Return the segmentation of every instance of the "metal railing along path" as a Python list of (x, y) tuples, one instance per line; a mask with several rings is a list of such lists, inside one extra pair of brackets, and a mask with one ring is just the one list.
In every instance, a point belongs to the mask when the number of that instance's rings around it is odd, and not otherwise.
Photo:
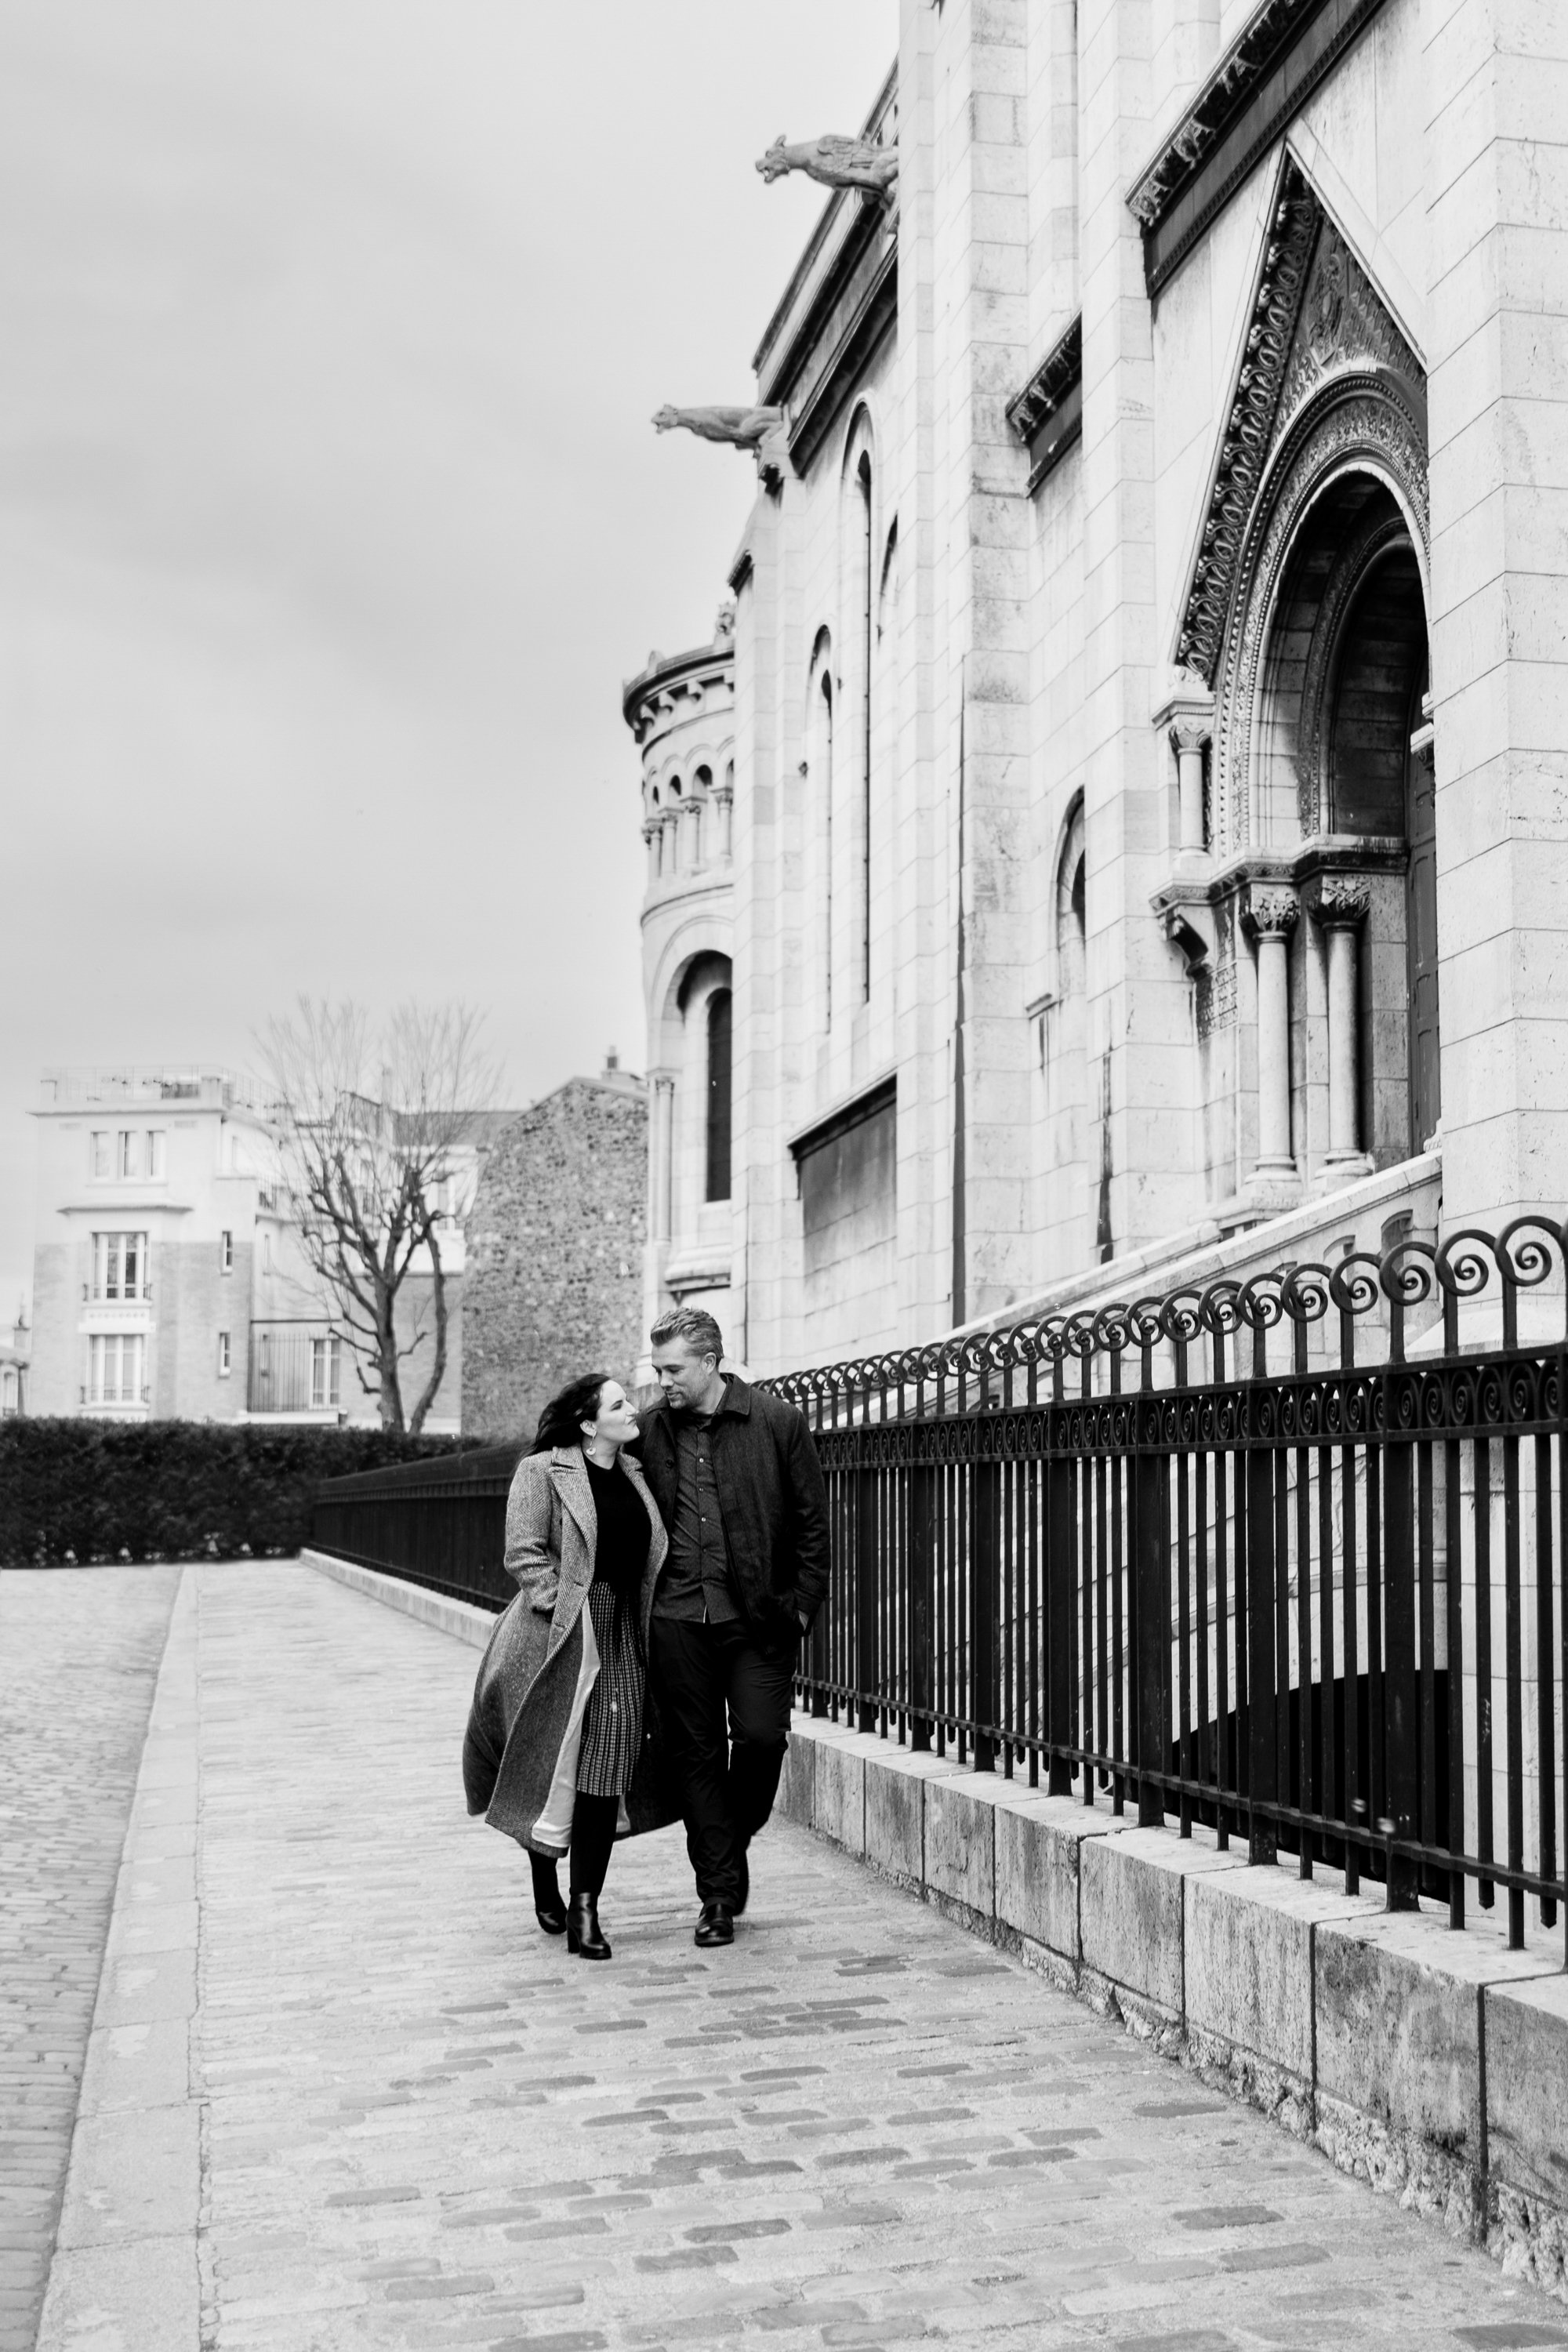
[[(1564, 1226), (1527, 1216), (1495, 1235), (1479, 1229), (1310, 1265), (802, 1372), (764, 1383), (806, 1412), (826, 1472), (832, 1518), (831, 1591), (802, 1663), (800, 1697), (813, 1711), (1121, 1812), (1245, 1838), (1253, 1860), (1295, 1854), (1303, 1878), (1323, 1866), (1385, 1884), (1390, 1908), (1435, 1895), (1461, 1926), (1470, 1881), (1486, 1908), (1503, 1889), (1510, 1945), (1522, 1945), (1527, 1899), (1550, 1928), (1564, 1901), (1563, 1699), (1568, 1673), (1568, 1463), (1563, 1459), (1568, 1352), (1563, 1292)], [(1521, 1339), (1523, 1298), (1552, 1337)]]
[(521, 1446), (507, 1444), (329, 1480), (318, 1487), (312, 1508), (311, 1540), (316, 1549), (499, 1612), (514, 1595), (517, 1588), (504, 1570), (506, 1502)]

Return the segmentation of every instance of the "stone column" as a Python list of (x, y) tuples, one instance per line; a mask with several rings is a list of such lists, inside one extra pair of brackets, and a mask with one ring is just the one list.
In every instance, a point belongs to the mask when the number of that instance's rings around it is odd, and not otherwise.
[(712, 798), (718, 838), (714, 854), (718, 861), (727, 864), (731, 862), (732, 847), (732, 818), (733, 787), (727, 784), (714, 787)]
[(1325, 936), (1328, 1018), (1328, 1148), (1324, 1160), (1325, 1171), (1337, 1180), (1370, 1171), (1370, 1162), (1361, 1148), (1359, 1131), (1360, 1082), (1358, 1003), (1359, 930), (1369, 910), (1370, 894), (1364, 882), (1351, 877), (1329, 877), (1319, 882), (1312, 895), (1310, 910)]
[(660, 820), (662, 835), (660, 870), (663, 878), (668, 879), (679, 870), (679, 810), (678, 806), (668, 806), (662, 813)]
[(642, 835), (647, 850), (647, 887), (650, 890), (657, 885), (660, 877), (660, 848), (662, 831), (661, 820), (657, 816), (651, 815), (643, 823)]
[(1258, 1177), (1292, 1177), (1297, 1171), (1291, 1147), (1288, 957), (1289, 940), (1300, 912), (1296, 891), (1289, 887), (1269, 887), (1250, 891), (1247, 922), (1256, 940), (1258, 955), (1258, 1149), (1254, 1172)]
[(695, 794), (689, 794), (680, 804), (683, 835), (681, 864), (684, 870), (694, 873), (701, 865), (701, 834), (702, 814), (700, 802)]
[(1201, 855), (1205, 848), (1204, 819), (1204, 753), (1210, 738), (1210, 728), (1201, 721), (1184, 717), (1171, 728), (1171, 740), (1177, 754), (1179, 788), (1179, 851), (1182, 856)]
[(668, 1074), (654, 1074), (650, 1145), (650, 1216), (651, 1238), (656, 1244), (668, 1243), (671, 1231), (671, 1197), (674, 1078)]

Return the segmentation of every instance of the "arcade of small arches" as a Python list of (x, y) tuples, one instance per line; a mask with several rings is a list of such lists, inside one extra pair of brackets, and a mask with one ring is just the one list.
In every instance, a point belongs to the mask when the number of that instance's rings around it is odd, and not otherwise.
[(645, 785), (643, 835), (647, 852), (647, 887), (650, 891), (680, 877), (695, 875), (729, 863), (732, 855), (733, 761), (726, 759), (717, 772), (712, 761), (703, 759), (682, 772), (675, 768)]

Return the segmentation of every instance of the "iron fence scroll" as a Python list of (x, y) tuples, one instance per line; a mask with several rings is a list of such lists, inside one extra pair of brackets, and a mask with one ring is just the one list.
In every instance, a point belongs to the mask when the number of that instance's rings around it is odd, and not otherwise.
[(803, 1661), (799, 1696), (812, 1711), (1139, 1818), (1206, 1823), (1260, 1862), (1293, 1854), (1304, 1878), (1325, 1867), (1384, 1885), (1391, 1908), (1435, 1897), (1463, 1925), (1468, 1885), (1487, 1909), (1502, 1888), (1510, 1946), (1522, 1945), (1528, 1900), (1549, 1928), (1568, 1899), (1562, 1850), (1564, 1685), (1568, 1685), (1568, 1495), (1564, 1409), (1568, 1390), (1568, 1228), (1531, 1215), (1494, 1234), (1479, 1228), (1315, 1263), (805, 1371), (764, 1383), (806, 1413), (826, 1473), (832, 1525), (831, 1591)]

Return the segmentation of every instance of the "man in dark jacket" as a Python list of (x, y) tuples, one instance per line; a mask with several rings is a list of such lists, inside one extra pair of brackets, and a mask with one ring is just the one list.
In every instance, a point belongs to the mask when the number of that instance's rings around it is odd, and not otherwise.
[(689, 1847), (701, 1907), (695, 1940), (700, 1946), (728, 1944), (749, 1892), (748, 1845), (770, 1816), (784, 1757), (797, 1648), (827, 1590), (829, 1549), (826, 1485), (808, 1427), (797, 1409), (719, 1370), (723, 1343), (715, 1319), (697, 1308), (675, 1308), (659, 1318), (650, 1334), (662, 1398), (640, 1415), (642, 1468), (668, 1532), (669, 1550), (655, 1592), (650, 1630), (650, 1664), (669, 1753), (682, 1793)]

